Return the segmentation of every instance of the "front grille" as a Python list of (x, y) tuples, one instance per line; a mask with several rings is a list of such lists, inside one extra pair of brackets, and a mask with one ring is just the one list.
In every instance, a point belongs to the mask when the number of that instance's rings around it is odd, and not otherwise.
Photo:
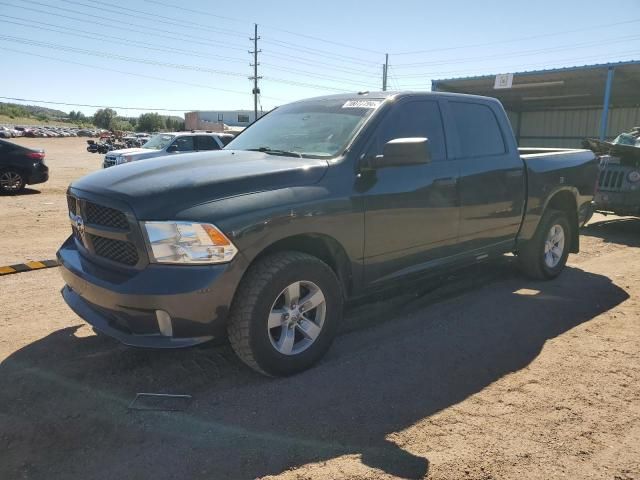
[(614, 191), (621, 190), (624, 180), (625, 175), (625, 171), (621, 169), (613, 168), (607, 168), (601, 171), (599, 176), (598, 183), (598, 190)]
[(90, 241), (92, 242), (96, 255), (120, 263), (131, 266), (138, 264), (138, 254), (135, 246), (129, 242), (111, 239), (94, 235), (89, 235)]
[[(140, 258), (130, 227), (126, 214), (122, 211), (109, 207), (93, 203), (89, 201), (69, 196), (67, 197), (73, 235), (79, 245), (83, 246), (87, 253), (128, 266), (134, 266), (138, 264)], [(84, 227), (82, 222), (78, 217), (84, 221)]]
[(112, 208), (106, 207), (89, 202), (85, 202), (85, 211), (86, 223), (114, 228), (122, 230), (127, 230), (129, 226), (127, 219), (124, 213), (118, 210)]

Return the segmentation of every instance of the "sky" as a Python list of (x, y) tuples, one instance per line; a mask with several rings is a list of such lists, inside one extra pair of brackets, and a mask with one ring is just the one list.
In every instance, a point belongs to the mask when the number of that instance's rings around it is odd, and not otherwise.
[[(384, 55), (389, 54), (389, 90), (429, 90), (432, 79), (451, 78), (640, 59), (640, 0), (596, 0), (474, 1), (386, 0), (350, 1), (324, 0), (316, 2), (282, 0), (215, 2), (208, 0), (0, 0), (0, 96), (28, 99), (25, 103), (93, 114), (99, 105), (113, 107), (122, 116), (136, 116), (148, 110), (181, 116), (185, 111), (253, 109), (251, 56), (254, 22), (258, 27), (260, 105), (265, 110), (299, 99), (334, 93), (381, 90)], [(42, 101), (75, 104), (66, 106)]]

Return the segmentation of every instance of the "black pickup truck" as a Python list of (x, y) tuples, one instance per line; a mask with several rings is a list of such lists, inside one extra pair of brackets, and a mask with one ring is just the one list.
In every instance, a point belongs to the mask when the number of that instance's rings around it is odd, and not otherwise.
[(66, 286), (61, 291), (69, 307), (97, 329), (131, 346), (170, 348), (191, 346), (227, 334), (236, 353), (252, 368), (270, 375), (288, 375), (308, 368), (326, 353), (341, 321), (344, 300), (378, 291), (401, 281), (414, 282), (426, 275), (514, 251), (526, 274), (539, 279), (555, 278), (564, 267), (569, 252), (578, 252), (580, 215), (592, 201), (598, 168), (595, 154), (588, 150), (518, 149), (504, 110), (496, 99), (443, 93), (365, 93), (309, 99), (282, 106), (257, 121), (221, 151), (193, 153), (128, 164), (88, 175), (68, 187), (68, 206), (73, 233), (57, 252)]

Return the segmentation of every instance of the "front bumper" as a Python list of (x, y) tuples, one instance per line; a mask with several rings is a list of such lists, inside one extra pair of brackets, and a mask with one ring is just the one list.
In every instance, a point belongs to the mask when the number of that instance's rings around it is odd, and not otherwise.
[(633, 191), (600, 191), (596, 193), (594, 201), (595, 203), (595, 210), (598, 211), (613, 212), (622, 215), (636, 215), (640, 214), (640, 190)]
[(230, 264), (198, 266), (149, 265), (139, 270), (124, 267), (116, 270), (102, 266), (83, 256), (76, 247), (74, 240), (70, 237), (58, 251), (57, 256), (66, 285), (62, 291), (63, 298), (73, 311), (98, 330), (130, 346), (157, 348), (178, 348), (192, 346), (224, 335), (229, 308), (243, 271), (243, 258), (239, 255)]

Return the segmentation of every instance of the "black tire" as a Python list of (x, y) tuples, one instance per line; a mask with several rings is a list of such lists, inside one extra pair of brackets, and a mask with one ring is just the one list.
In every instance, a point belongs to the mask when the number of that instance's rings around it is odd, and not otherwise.
[(24, 189), (26, 185), (24, 175), (20, 172), (16, 170), (12, 169), (7, 169), (0, 171), (0, 193), (7, 195), (11, 195), (19, 193)]
[[(520, 248), (518, 255), (518, 260), (521, 270), (529, 277), (542, 280), (552, 279), (558, 276), (565, 267), (570, 248), (570, 244), (572, 237), (572, 231), (567, 214), (565, 212), (556, 210), (548, 210), (543, 216), (534, 237)], [(558, 226), (563, 230), (564, 242), (561, 255), (558, 256), (557, 264), (550, 266), (545, 260), (545, 245), (549, 234), (552, 228)]]
[[(327, 264), (315, 257), (301, 252), (287, 251), (273, 254), (263, 258), (250, 268), (238, 289), (232, 303), (228, 327), (228, 335), (233, 349), (243, 362), (260, 373), (271, 376), (287, 376), (306, 370), (322, 358), (330, 346), (341, 322), (343, 311), (343, 297), (340, 284), (334, 272)], [(271, 331), (268, 327), (268, 319), (276, 302), (287, 287), (296, 282), (311, 282), (320, 289), (324, 297), (324, 319), (319, 333), (311, 345), (299, 353), (286, 355), (280, 352), (272, 342)], [(293, 326), (294, 336), (301, 333)]]

